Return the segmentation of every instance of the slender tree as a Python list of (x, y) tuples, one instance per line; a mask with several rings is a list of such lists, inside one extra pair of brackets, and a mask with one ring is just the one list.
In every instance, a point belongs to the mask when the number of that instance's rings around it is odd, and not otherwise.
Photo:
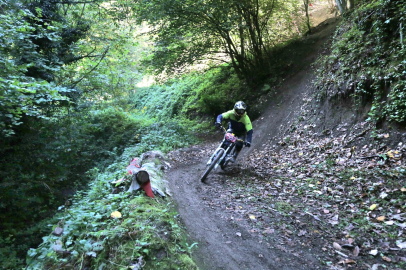
[(304, 7), (305, 9), (306, 18), (306, 22), (308, 29), (309, 34), (311, 32), (310, 21), (308, 9), (309, 9), (309, 0), (303, 0)]

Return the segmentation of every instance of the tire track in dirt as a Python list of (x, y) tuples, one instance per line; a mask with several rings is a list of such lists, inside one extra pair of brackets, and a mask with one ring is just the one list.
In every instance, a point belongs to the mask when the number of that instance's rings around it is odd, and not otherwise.
[[(206, 203), (214, 200), (222, 194), (228, 175), (215, 171), (210, 174), (206, 184), (200, 183), (199, 178), (205, 167), (205, 161), (203, 160), (193, 165), (184, 165), (172, 168), (167, 174), (173, 196), (178, 206), (179, 213), (192, 241), (198, 242), (198, 249), (194, 251), (194, 259), (201, 270), (218, 269), (265, 269), (271, 270), (276, 269), (292, 270), (309, 269), (309, 262), (318, 263), (314, 258), (307, 256), (297, 257), (279, 250), (272, 249), (268, 243), (251, 234), (247, 229), (249, 225), (247, 220), (231, 221), (229, 216), (224, 210), (225, 206), (210, 207)], [(207, 192), (208, 187), (214, 187), (218, 192)]]

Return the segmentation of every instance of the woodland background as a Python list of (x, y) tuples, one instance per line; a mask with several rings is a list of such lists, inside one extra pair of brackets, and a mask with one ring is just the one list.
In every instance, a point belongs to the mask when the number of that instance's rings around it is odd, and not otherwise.
[[(90, 1), (0, 0), (0, 170), (0, 257), (0, 268), (15, 269), (26, 265), (26, 252), (43, 241), (42, 248), (30, 250), (28, 263), (55, 265), (75, 261), (74, 265), (82, 265), (86, 252), (98, 251), (94, 244), (113, 246), (122, 240), (105, 238), (101, 243), (90, 239), (85, 232), (89, 225), (105, 221), (79, 207), (87, 204), (96, 209), (106, 202), (97, 197), (98, 193), (115, 201), (117, 197), (109, 197), (110, 187), (100, 180), (114, 179), (123, 174), (122, 170), (131, 158), (149, 150), (158, 149), (164, 152), (196, 143), (199, 139), (196, 135), (211, 130), (214, 115), (231, 108), (237, 99), (253, 105), (263, 95), (270, 94), (289, 72), (301, 65), (285, 55), (301, 53), (300, 39), (311, 33), (307, 0), (227, 1), (216, 0), (206, 1), (173, 0), (167, 1)], [(349, 1), (348, 6), (337, 0), (342, 19), (334, 37), (330, 54), (319, 59), (317, 65), (319, 77), (315, 85), (319, 101), (349, 98), (355, 107), (371, 106), (367, 118), (379, 128), (386, 123), (393, 123), (395, 127), (403, 127), (406, 121), (406, 67), (405, 32), (406, 5), (404, 1), (375, 0), (371, 1)], [(62, 259), (47, 241), (50, 227), (67, 220), (69, 214), (75, 221), (74, 237), (69, 240), (82, 248)], [(248, 112), (253, 120), (260, 116), (261, 106), (251, 105)], [(182, 239), (174, 253), (190, 252), (190, 246)], [(56, 215), (57, 210), (73, 204), (80, 208)], [(90, 256), (92, 268), (105, 263), (99, 258)], [(318, 1), (338, 14), (332, 1)], [(106, 231), (115, 224), (107, 223), (100, 226)], [(148, 257), (148, 252), (141, 248), (137, 253)], [(136, 241), (152, 241), (150, 235)], [(172, 216), (169, 223), (176, 226)]]

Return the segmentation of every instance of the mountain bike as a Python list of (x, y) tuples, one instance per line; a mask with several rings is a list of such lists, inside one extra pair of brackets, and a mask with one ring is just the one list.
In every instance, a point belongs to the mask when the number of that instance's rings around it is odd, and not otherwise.
[(214, 152), (205, 166), (207, 167), (200, 180), (203, 183), (214, 167), (215, 171), (219, 166), (224, 170), (231, 160), (235, 154), (236, 150), (236, 145), (237, 141), (243, 142), (245, 145), (245, 141), (237, 138), (233, 133), (232, 129), (226, 130), (223, 126), (222, 128), (225, 134), (223, 139), (218, 148)]

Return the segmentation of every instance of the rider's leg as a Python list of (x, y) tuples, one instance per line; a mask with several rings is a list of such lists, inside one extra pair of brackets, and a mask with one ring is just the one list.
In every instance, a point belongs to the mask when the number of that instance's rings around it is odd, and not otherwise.
[(243, 146), (243, 143), (239, 141), (237, 143), (236, 141), (235, 150), (236, 150), (233, 157), (232, 157), (231, 161), (234, 162), (235, 162), (235, 161)]

